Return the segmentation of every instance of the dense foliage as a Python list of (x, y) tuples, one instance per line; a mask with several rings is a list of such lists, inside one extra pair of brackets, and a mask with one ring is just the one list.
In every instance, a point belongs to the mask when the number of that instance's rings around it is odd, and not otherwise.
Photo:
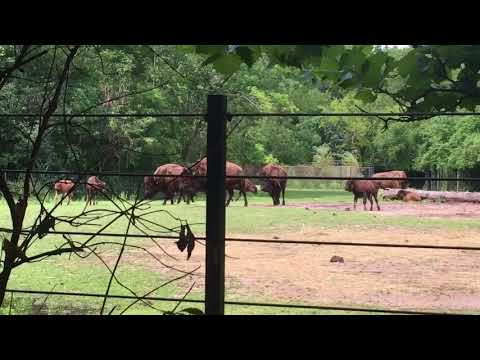
[[(207, 94), (218, 93), (229, 95), (230, 112), (356, 112), (363, 111), (376, 112), (474, 110), (478, 99), (478, 72), (480, 65), (477, 46), (423, 46), (412, 49), (395, 49), (371, 46), (88, 46), (80, 49), (68, 78), (68, 89), (62, 97), (61, 111), (114, 114), (129, 113), (201, 113), (205, 111)], [(293, 165), (298, 164), (358, 163), (392, 168), (413, 169), (449, 168), (467, 170), (479, 167), (480, 127), (478, 120), (470, 116), (458, 117), (445, 116), (419, 122), (395, 123), (364, 116), (349, 117), (343, 116), (292, 117), (286, 116), (281, 118), (233, 118), (228, 127), (235, 127), (228, 139), (228, 159), (243, 164), (281, 163)], [(134, 171), (153, 171), (157, 165), (169, 162), (188, 164), (199, 158), (205, 150), (206, 126), (203, 118), (149, 117), (132, 118), (112, 115), (108, 118), (76, 118), (70, 121), (59, 117), (45, 139), (36, 167), (44, 169), (78, 169)], [(0, 91), (0, 113), (36, 113), (43, 107), (40, 102), (44, 89), (43, 81), (52, 55), (51, 52), (13, 75)], [(33, 136), (32, 118), (8, 118), (1, 118), (3, 125), (0, 134), (0, 168), (23, 168), (31, 145), (24, 135)], [(0, 46), (0, 69), (9, 64), (15, 56), (16, 46)], [(407, 116), (400, 119), (408, 121), (413, 119)]]

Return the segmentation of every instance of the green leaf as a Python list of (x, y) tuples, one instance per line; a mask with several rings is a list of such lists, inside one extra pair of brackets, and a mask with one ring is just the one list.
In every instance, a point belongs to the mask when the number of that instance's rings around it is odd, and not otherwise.
[(417, 73), (409, 76), (406, 82), (406, 86), (401, 90), (400, 89), (399, 94), (406, 99), (412, 100), (416, 99), (424, 95), (431, 87), (430, 85), (431, 83), (430, 79), (428, 75), (424, 74)]
[(241, 46), (236, 49), (236, 53), (243, 61), (249, 68), (253, 65), (256, 60), (258, 56), (253, 50), (248, 47), (242, 46)]
[(242, 63), (241, 59), (238, 55), (234, 54), (229, 54), (220, 57), (214, 61), (213, 60), (213, 65), (216, 70), (220, 73), (228, 76), (236, 72), (240, 67)]
[(403, 77), (407, 77), (410, 74), (418, 72), (417, 65), (417, 59), (418, 53), (414, 50), (410, 52), (397, 62), (397, 70), (399, 74)]
[(334, 72), (338, 70), (338, 62), (333, 58), (325, 56), (326, 57), (322, 57), (322, 59), (319, 70), (322, 72), (327, 72), (329, 73)]
[(459, 67), (464, 60), (466, 51), (466, 46), (456, 45), (446, 45), (442, 46), (437, 46), (436, 51), (442, 60), (450, 67), (455, 68)]
[(357, 99), (365, 103), (371, 103), (375, 101), (377, 97), (377, 95), (370, 90), (366, 89), (363, 89), (356, 93), (355, 99)]
[(194, 45), (177, 45), (176, 48), (179, 52), (184, 53), (195, 53), (196, 51), (196, 46)]
[(182, 309), (181, 312), (185, 312), (192, 315), (204, 315), (204, 312), (197, 308), (185, 308), (187, 309)]
[(345, 74), (341, 76), (340, 80), (341, 82), (344, 81), (349, 80), (353, 78), (353, 74), (350, 72), (346, 72)]
[(342, 56), (340, 60), (340, 64), (341, 68), (347, 70), (351, 70), (360, 72), (362, 66), (366, 60), (366, 56), (362, 51), (357, 48), (353, 48), (352, 50), (345, 52)]
[(341, 57), (345, 50), (345, 47), (342, 45), (331, 45), (333, 46), (328, 46), (325, 52), (325, 56), (337, 60), (335, 61), (339, 61)]
[(218, 54), (225, 53), (226, 50), (228, 46), (226, 45), (197, 45), (196, 47), (196, 51), (197, 53), (210, 55), (211, 54)]
[(325, 46), (326, 45), (299, 45), (298, 48), (302, 50), (300, 51), (307, 57), (318, 57), (322, 56), (323, 50)]
[(389, 74), (390, 72), (394, 70), (396, 61), (395, 60), (394, 58), (388, 55), (386, 56), (385, 63), (384, 74), (385, 76)]
[(362, 45), (364, 46), (360, 46), (361, 51), (366, 55), (369, 55), (372, 51), (374, 49), (374, 45)]
[(214, 62), (219, 59), (223, 55), (216, 53), (218, 54), (214, 54), (207, 58), (202, 64), (202, 66), (205, 66)]
[(477, 106), (480, 105), (480, 98), (476, 97), (467, 97), (462, 100), (461, 105), (462, 106), (469, 111), (473, 112), (475, 111)]
[(386, 54), (379, 52), (368, 59), (367, 65), (363, 77), (364, 85), (370, 87), (377, 87), (382, 78), (382, 74), (381, 69), (385, 63), (386, 58)]
[(453, 108), (457, 103), (460, 97), (460, 95), (455, 93), (433, 93), (428, 95), (428, 97), (432, 99), (430, 100), (433, 105), (434, 108), (439, 111)]

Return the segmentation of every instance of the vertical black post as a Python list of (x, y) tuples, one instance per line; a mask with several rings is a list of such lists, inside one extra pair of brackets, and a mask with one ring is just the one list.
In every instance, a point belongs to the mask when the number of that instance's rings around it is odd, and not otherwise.
[(208, 124), (207, 131), (207, 169), (206, 230), (206, 269), (205, 292), (205, 314), (210, 315), (224, 315), (225, 251), (225, 185), (226, 163), (226, 146), (225, 142), (226, 126), (227, 97), (219, 95), (209, 95), (208, 100), (207, 120)]

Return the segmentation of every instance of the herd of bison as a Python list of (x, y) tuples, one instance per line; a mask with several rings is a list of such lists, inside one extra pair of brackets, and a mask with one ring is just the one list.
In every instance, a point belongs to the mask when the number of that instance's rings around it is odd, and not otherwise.
[[(207, 191), (207, 159), (204, 158), (189, 169), (181, 165), (175, 164), (166, 164), (158, 167), (152, 176), (145, 176), (144, 181), (144, 199), (150, 199), (158, 193), (164, 193), (164, 204), (169, 201), (173, 204), (176, 196), (178, 204), (183, 200), (188, 204), (193, 201), (196, 194)], [(345, 190), (354, 193), (354, 210), (359, 198), (363, 198), (364, 210), (368, 210), (365, 203), (370, 202), (370, 210), (373, 211), (373, 199), (380, 211), (377, 195), (379, 189), (405, 189), (407, 185), (407, 174), (403, 171), (391, 171), (374, 174), (372, 177), (379, 180), (349, 180), (345, 182)], [(274, 206), (280, 205), (280, 195), (282, 199), (282, 205), (285, 205), (285, 193), (287, 182), (287, 172), (281, 166), (269, 164), (263, 167), (259, 174), (262, 179), (261, 191), (268, 193), (272, 198)], [(251, 181), (245, 178), (240, 178), (244, 173), (243, 168), (232, 162), (227, 161), (226, 166), (226, 206), (228, 206), (233, 198), (235, 189), (239, 192), (237, 200), (243, 195), (244, 205), (248, 207), (247, 192), (257, 193), (257, 186)], [(106, 184), (96, 176), (92, 176), (87, 179), (85, 187), (85, 198), (87, 205), (95, 204), (97, 193), (102, 193), (106, 188)], [(76, 184), (71, 180), (63, 179), (54, 183), (55, 199), (59, 196), (68, 199), (68, 204), (72, 200)], [(417, 201), (422, 200), (415, 193), (404, 190), (399, 192), (400, 199), (407, 201)], [(397, 178), (393, 180), (387, 178)]]

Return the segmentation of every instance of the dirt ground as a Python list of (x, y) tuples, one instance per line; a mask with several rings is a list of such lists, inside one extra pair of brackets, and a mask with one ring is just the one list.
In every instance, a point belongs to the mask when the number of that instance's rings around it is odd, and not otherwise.
[[(374, 307), (407, 310), (474, 312), (480, 312), (480, 251), (416, 249), (339, 246), (244, 243), (228, 242), (227, 247), (226, 271), (227, 287), (227, 299), (295, 303), (334, 306)], [(456, 245), (473, 246), (480, 245), (480, 232), (471, 230), (410, 230), (402, 228), (369, 229), (362, 225), (351, 226), (347, 229), (304, 229), (298, 233), (266, 234), (259, 236), (240, 234), (230, 234), (231, 237), (276, 239), (371, 242), (440, 245)], [(406, 204), (393, 203), (383, 203), (382, 217), (397, 214), (419, 216), (442, 217), (448, 216), (480, 217), (480, 206), (473, 204)], [(190, 260), (186, 261), (186, 254), (179, 254), (175, 244), (167, 245), (165, 249), (179, 258), (179, 262), (171, 264), (184, 270), (191, 270), (199, 265), (203, 266), (194, 278), (197, 282), (195, 289), (202, 290), (204, 285), (204, 272), (205, 247), (197, 245)], [(170, 277), (175, 273), (139, 254), (129, 257), (131, 261), (139, 262), (162, 272), (168, 272)], [(345, 210), (349, 205), (319, 205), (307, 204), (309, 208)], [(329, 260), (335, 255), (343, 257), (345, 263), (333, 263)], [(153, 247), (149, 251), (165, 258), (159, 248)]]
[[(398, 201), (379, 201), (381, 211), (377, 213), (383, 216), (410, 215), (421, 217), (429, 217), (433, 218), (438, 217), (449, 217), (453, 216), (467, 218), (480, 218), (480, 205), (473, 203), (435, 203), (430, 201), (426, 201), (415, 203), (414, 202), (406, 203)], [(286, 205), (286, 207), (297, 208), (307, 208), (313, 210), (326, 210), (349, 211), (354, 211), (352, 203), (345, 204), (326, 204), (310, 203), (290, 205)], [(361, 199), (357, 203), (356, 211), (364, 211)], [(271, 207), (271, 205), (250, 205), (253, 207)], [(367, 201), (367, 210), (370, 210), (370, 205)], [(374, 204), (374, 211), (377, 212), (376, 204)]]

